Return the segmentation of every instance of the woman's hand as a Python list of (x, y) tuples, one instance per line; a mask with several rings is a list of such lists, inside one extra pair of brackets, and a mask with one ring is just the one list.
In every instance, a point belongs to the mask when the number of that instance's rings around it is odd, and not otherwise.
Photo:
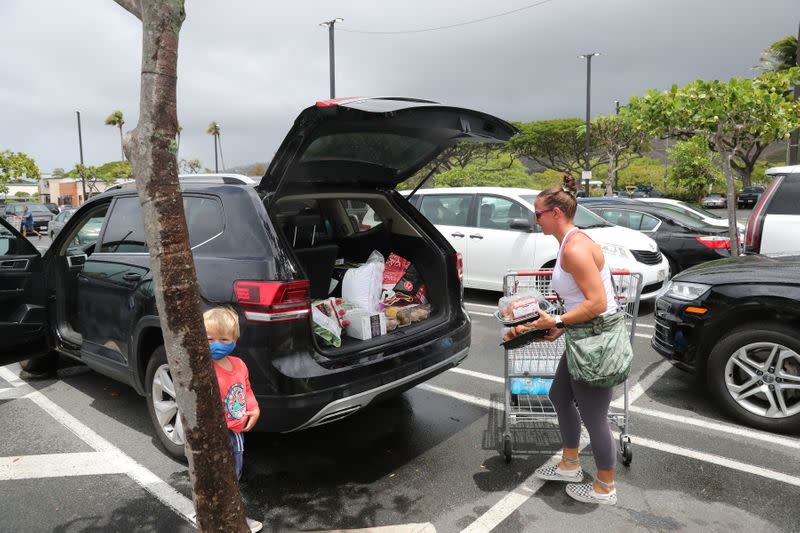
[(552, 342), (559, 338), (562, 334), (563, 335), (565, 330), (560, 328), (551, 328), (546, 335), (542, 337), (543, 340)]
[(551, 329), (555, 327), (556, 323), (554, 318), (544, 311), (539, 310), (539, 319), (532, 322), (525, 324), (536, 329)]

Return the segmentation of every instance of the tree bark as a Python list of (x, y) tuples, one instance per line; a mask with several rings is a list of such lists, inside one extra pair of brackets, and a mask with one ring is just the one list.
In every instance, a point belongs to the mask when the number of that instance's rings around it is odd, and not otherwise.
[(136, 128), (126, 135), (125, 150), (131, 163), (143, 212), (145, 235), (149, 248), (156, 300), (167, 357), (175, 386), (177, 401), (183, 426), (199, 531), (247, 531), (239, 489), (235, 476), (231, 446), (220, 403), (220, 396), (210, 356), (201, 310), (193, 258), (190, 248), (178, 178), (175, 139), (177, 128), (176, 87), (178, 35), (185, 16), (183, 0), (114, 0), (142, 21), (143, 39), (141, 74), (140, 118)]
[[(731, 167), (731, 160), (733, 157), (733, 151), (726, 150), (720, 153), (724, 176), (725, 174), (727, 189), (727, 211), (729, 223), (728, 227), (730, 242), (730, 252), (732, 257), (739, 256), (738, 228), (736, 218), (736, 206), (735, 185), (733, 173)], [(721, 137), (719, 133), (716, 139), (716, 146), (722, 148)]]

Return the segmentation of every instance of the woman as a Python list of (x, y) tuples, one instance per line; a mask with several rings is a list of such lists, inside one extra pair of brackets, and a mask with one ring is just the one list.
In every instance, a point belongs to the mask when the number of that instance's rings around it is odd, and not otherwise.
[[(557, 414), (562, 441), (562, 459), (558, 465), (542, 466), (534, 474), (541, 479), (571, 482), (566, 489), (568, 495), (582, 502), (614, 505), (617, 499), (615, 484), (616, 445), (608, 424), (608, 411), (614, 387), (598, 387), (574, 380), (570, 374), (565, 354), (560, 360), (549, 395)], [(602, 322), (619, 311), (609, 269), (600, 247), (572, 223), (577, 206), (575, 195), (577, 188), (572, 175), (564, 174), (564, 187), (556, 187), (540, 192), (535, 203), (536, 219), (544, 234), (556, 236), (561, 246), (552, 277), (552, 286), (564, 302), (566, 312), (560, 316), (551, 316), (543, 312), (538, 320), (531, 324), (538, 329), (550, 329), (544, 340), (554, 341), (564, 333), (565, 329), (589, 322), (593, 325)], [(595, 482), (583, 484), (583, 473), (579, 463), (579, 439), (581, 432), (581, 419), (587, 428), (598, 472)]]

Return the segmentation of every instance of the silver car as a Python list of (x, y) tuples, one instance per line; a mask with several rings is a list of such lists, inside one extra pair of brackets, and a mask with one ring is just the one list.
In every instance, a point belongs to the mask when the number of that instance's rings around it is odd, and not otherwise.
[(711, 193), (706, 196), (701, 202), (701, 206), (709, 208), (723, 208), (727, 207), (727, 199), (724, 195), (717, 193)]
[(66, 209), (61, 212), (50, 222), (49, 229), (49, 234), (52, 240), (61, 230), (69, 219), (76, 211), (76, 209)]

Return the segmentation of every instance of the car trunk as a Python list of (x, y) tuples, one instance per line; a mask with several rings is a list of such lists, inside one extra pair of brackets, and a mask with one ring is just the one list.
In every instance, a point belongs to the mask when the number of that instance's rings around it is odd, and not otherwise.
[[(414, 210), (404, 198), (375, 193), (326, 191), (313, 193), (291, 193), (274, 200), (268, 213), (286, 248), (292, 251), (292, 258), (298, 271), (297, 278), (310, 280), (312, 300), (316, 301), (340, 295), (341, 281), (331, 290), (336, 262), (365, 263), (374, 250), (380, 252), (385, 261), (393, 253), (411, 262), (425, 285), (431, 310), (428, 319), (401, 327), (382, 335), (365, 340), (350, 337), (342, 331), (340, 347), (327, 346), (314, 335), (316, 350), (328, 358), (339, 358), (355, 352), (359, 353), (436, 334), (453, 313), (460, 312), (460, 283), (455, 270), (455, 254), (443, 238), (430, 235), (412, 219)], [(361, 223), (367, 216), (375, 226), (369, 228)], [(312, 335), (312, 320), (310, 316), (308, 334)]]

